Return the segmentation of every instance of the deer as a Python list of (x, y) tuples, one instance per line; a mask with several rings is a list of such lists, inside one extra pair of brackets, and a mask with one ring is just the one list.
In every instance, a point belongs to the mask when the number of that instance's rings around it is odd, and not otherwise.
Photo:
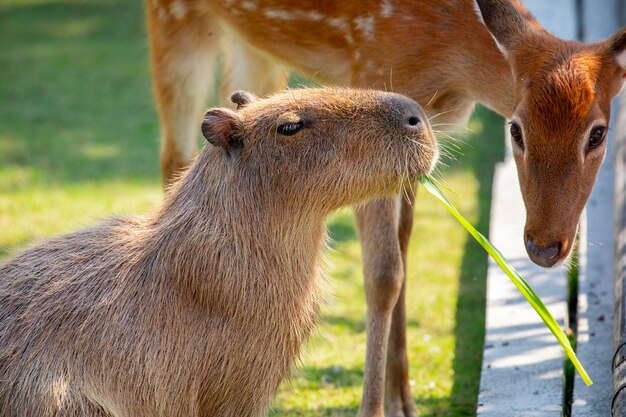
[[(523, 241), (530, 260), (544, 267), (553, 267), (567, 259), (576, 236), (579, 219), (606, 154), (611, 99), (619, 93), (626, 79), (626, 27), (604, 41), (588, 44), (558, 38), (547, 32), (518, 0), (349, 0), (338, 2), (303, 0), (146, 0), (153, 82), (162, 133), (161, 166), (164, 184), (169, 184), (195, 154), (196, 134), (193, 121), (201, 115), (202, 106), (213, 83), (218, 54), (223, 53), (225, 62), (219, 87), (223, 93), (241, 88), (263, 95), (285, 87), (287, 67), (327, 84), (392, 90), (415, 99), (441, 125), (465, 125), (477, 102), (510, 119), (509, 131), (526, 213)], [(357, 414), (362, 417), (411, 417), (416, 415), (409, 384), (405, 321), (405, 281), (408, 244), (413, 222), (413, 206), (416, 196), (415, 189), (405, 195), (373, 201), (355, 210), (363, 254), (363, 268), (367, 307), (367, 333), (365, 371), (361, 403)]]

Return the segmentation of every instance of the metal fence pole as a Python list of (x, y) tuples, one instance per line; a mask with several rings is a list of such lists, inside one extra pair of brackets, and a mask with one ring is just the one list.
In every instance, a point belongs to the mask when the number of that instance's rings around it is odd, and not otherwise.
[(615, 131), (615, 206), (615, 322), (614, 335), (615, 353), (613, 359), (613, 377), (614, 393), (612, 411), (614, 417), (626, 417), (626, 318), (625, 314), (626, 292), (626, 94), (622, 94)]

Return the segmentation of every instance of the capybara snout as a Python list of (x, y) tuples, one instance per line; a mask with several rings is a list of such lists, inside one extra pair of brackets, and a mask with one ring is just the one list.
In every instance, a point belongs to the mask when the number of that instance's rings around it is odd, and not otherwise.
[(402, 140), (411, 142), (414, 147), (418, 149), (419, 159), (415, 165), (408, 167), (410, 179), (414, 179), (414, 176), (429, 173), (433, 170), (437, 162), (439, 155), (438, 146), (427, 116), (419, 104), (413, 100), (399, 94), (387, 93), (382, 93), (387, 100), (383, 100), (382, 107), (388, 107), (389, 116), (386, 120), (389, 124), (390, 130), (389, 135), (392, 140)]
[(395, 94), (389, 94), (386, 100), (393, 113), (397, 114), (397, 119), (391, 119), (390, 122), (395, 123), (409, 129), (424, 129), (424, 123), (428, 126), (426, 115), (419, 105), (413, 100), (407, 97)]

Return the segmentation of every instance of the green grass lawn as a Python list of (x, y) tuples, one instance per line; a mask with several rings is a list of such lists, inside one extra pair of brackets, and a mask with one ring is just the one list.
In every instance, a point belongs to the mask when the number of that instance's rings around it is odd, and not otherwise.
[[(158, 126), (150, 85), (147, 42), (141, 1), (117, 0), (0, 0), (0, 179), (0, 258), (44, 236), (61, 233), (95, 222), (110, 215), (143, 212), (155, 206), (162, 198), (158, 165)], [(414, 399), (422, 416), (474, 416), (480, 369), (484, 321), (486, 255), (435, 199), (423, 193), (418, 197), (416, 223), (411, 245), (407, 295), (408, 338)], [(318, 330), (310, 340), (292, 379), (281, 387), (273, 411), (276, 415), (355, 416), (362, 386), (365, 339), (365, 309), (359, 245), (350, 209), (337, 213), (329, 222), (333, 243), (330, 292)], [(469, 125), (472, 131), (460, 146), (458, 161), (451, 161), (443, 174), (449, 186), (462, 193), (452, 200), (483, 234), (487, 234), (493, 166), (502, 156), (502, 119), (482, 109)]]

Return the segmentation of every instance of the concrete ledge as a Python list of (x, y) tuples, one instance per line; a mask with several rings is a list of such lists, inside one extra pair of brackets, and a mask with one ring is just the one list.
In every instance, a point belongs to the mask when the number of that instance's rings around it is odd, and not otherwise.
[[(487, 292), (486, 334), (477, 415), (485, 417), (520, 416), (559, 416), (562, 408), (564, 352), (540, 318), (509, 279), (495, 263), (491, 262), (488, 269)], [(534, 265), (528, 260), (523, 244), (522, 234), (525, 216), (524, 206), (521, 197), (514, 161), (510, 158), (497, 167), (494, 182), (490, 239), (512, 263), (541, 297), (558, 322), (563, 325), (566, 313), (566, 293), (567, 273), (564, 269), (547, 270)]]
[[(564, 353), (541, 319), (496, 264), (491, 262), (489, 266), (487, 281), (486, 331), (477, 415), (484, 417), (521, 416), (560, 416), (562, 410)], [(564, 269), (546, 270), (533, 264), (527, 257), (522, 238), (525, 216), (515, 165), (510, 153), (510, 141), (507, 134), (507, 156), (505, 161), (497, 167), (494, 180), (490, 230), (490, 239), (513, 264), (539, 295), (562, 327), (567, 314), (566, 295), (567, 273)], [(540, 0), (527, 0), (523, 3), (549, 32), (566, 39), (576, 39), (579, 34), (578, 16), (575, 2), (571, 0), (544, 1)]]

